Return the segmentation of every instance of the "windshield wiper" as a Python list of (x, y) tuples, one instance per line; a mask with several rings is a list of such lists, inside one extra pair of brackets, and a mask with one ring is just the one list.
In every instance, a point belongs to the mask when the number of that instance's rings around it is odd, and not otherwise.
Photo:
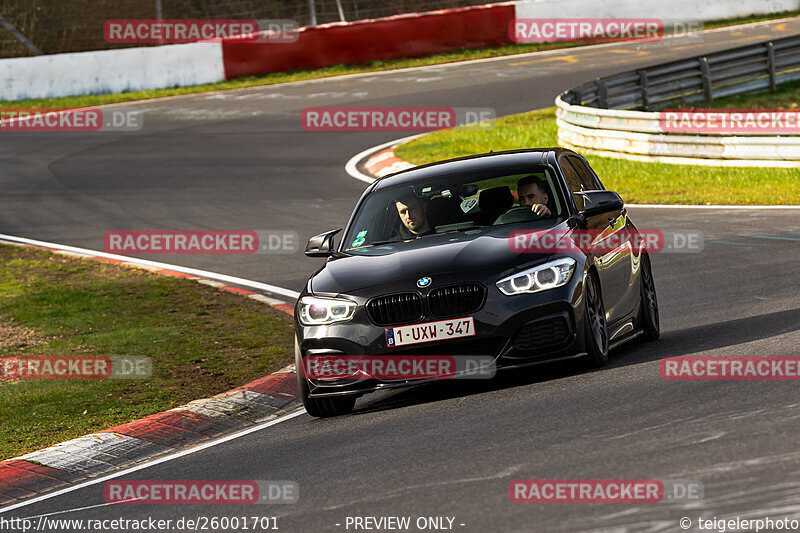
[(398, 240), (394, 239), (396, 240), (389, 240), (379, 241), (365, 245), (360, 246), (351, 248), (348, 248), (348, 251), (363, 248), (368, 248), (382, 245), (400, 242), (404, 242), (402, 240)]
[(439, 233), (438, 232), (435, 234), (446, 234), (455, 232), (459, 232), (471, 230), (476, 229), (481, 229), (486, 227), (488, 226), (480, 225), (471, 225), (469, 226), (465, 226), (453, 229)]

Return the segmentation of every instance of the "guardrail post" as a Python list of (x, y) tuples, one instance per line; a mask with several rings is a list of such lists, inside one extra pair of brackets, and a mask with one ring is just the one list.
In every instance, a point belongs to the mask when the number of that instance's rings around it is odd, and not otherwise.
[(766, 44), (767, 49), (768, 63), (768, 70), (770, 82), (770, 88), (773, 92), (777, 89), (776, 76), (776, 71), (774, 49), (774, 45), (772, 41), (771, 41)]
[(710, 70), (707, 57), (699, 57), (698, 60), (700, 65), (703, 87), (705, 98), (705, 103), (711, 103), (713, 100), (713, 92), (711, 79)]
[(639, 77), (639, 81), (641, 92), (642, 105), (644, 110), (649, 110), (648, 80), (647, 76), (647, 72), (644, 70), (638, 70)]
[(317, 25), (317, 21), (315, 5), (315, 0), (308, 0), (309, 8), (310, 25), (312, 26), (316, 26)]
[(608, 95), (608, 91), (607, 82), (603, 80), (597, 79), (595, 82), (598, 88), (599, 106), (601, 108), (608, 108), (607, 101)]

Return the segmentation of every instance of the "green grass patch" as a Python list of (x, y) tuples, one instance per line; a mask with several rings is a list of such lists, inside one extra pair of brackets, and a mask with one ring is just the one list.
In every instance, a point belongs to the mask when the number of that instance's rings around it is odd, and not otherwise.
[[(257, 76), (245, 77), (227, 81), (186, 87), (179, 87), (109, 94), (19, 100), (15, 101), (0, 101), (0, 107), (26, 107), (63, 108), (86, 107), (173, 96), (278, 84), (311, 80), (343, 75), (384, 71), (465, 61), (477, 59), (506, 56), (571, 47), (589, 45), (594, 43), (528, 43), (486, 48), (460, 50), (423, 57), (381, 61), (373, 61), (359, 65), (351, 64), (337, 65), (319, 69), (308, 69), (266, 74)], [(720, 20), (706, 22), (703, 26), (707, 29), (785, 18), (800, 14), (800, 10), (771, 14)]]
[[(797, 169), (714, 167), (637, 162), (585, 154), (607, 188), (616, 191), (629, 203), (759, 205), (800, 204), (800, 181), (797, 176)], [(480, 130), (461, 128), (434, 132), (399, 146), (395, 151), (397, 156), (418, 165), (451, 158), (493, 151), (540, 147), (558, 147), (555, 107), (499, 118), (491, 129)], [(726, 104), (721, 99), (718, 104)]]
[(0, 380), (0, 459), (11, 457), (225, 391), (259, 378), (293, 362), (293, 329), (291, 317), (258, 302), (183, 279), (163, 277), (143, 270), (63, 256), (43, 251), (0, 245), (0, 355), (143, 355), (152, 358), (153, 373), (150, 379), (60, 380)]
[(720, 19), (704, 22), (704, 29), (709, 29), (759, 22), (779, 19), (793, 17), (800, 15), (800, 10), (790, 10), (771, 14), (751, 15), (751, 16), (728, 19)]

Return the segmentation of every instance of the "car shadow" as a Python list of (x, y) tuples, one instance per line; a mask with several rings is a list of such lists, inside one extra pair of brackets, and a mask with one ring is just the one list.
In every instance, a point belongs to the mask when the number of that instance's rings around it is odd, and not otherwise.
[[(469, 379), (422, 385), (398, 390), (387, 397), (370, 400), (368, 395), (353, 413), (355, 415), (444, 400), (549, 381), (562, 378), (655, 361), (667, 357), (691, 355), (700, 352), (724, 348), (780, 335), (798, 330), (800, 322), (800, 309), (792, 309), (754, 316), (663, 332), (659, 340), (654, 342), (632, 341), (612, 351), (609, 366), (593, 369), (578, 360), (548, 363), (524, 369), (518, 369), (501, 372), (491, 380)], [(766, 353), (762, 355), (789, 355), (782, 353)]]

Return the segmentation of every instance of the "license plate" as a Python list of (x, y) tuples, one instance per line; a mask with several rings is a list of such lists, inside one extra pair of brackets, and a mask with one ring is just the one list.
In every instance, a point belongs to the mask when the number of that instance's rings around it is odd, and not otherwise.
[(392, 347), (429, 342), (464, 337), (475, 336), (474, 317), (461, 318), (390, 328), (385, 328), (387, 347)]

